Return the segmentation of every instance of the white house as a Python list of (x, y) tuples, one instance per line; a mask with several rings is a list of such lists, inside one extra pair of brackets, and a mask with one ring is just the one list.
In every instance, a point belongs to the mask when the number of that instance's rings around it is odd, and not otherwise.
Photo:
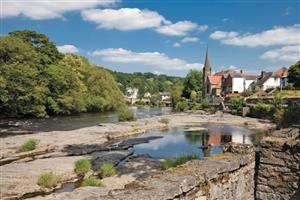
[(164, 92), (160, 93), (161, 102), (162, 101), (170, 101), (171, 100), (171, 96), (169, 92)]
[(151, 98), (151, 93), (147, 92), (144, 94), (144, 98)]
[(126, 90), (125, 99), (126, 101), (132, 104), (134, 104), (138, 99), (138, 91), (140, 91), (136, 88), (127, 88)]
[(259, 90), (257, 89), (266, 90), (272, 88), (285, 87), (287, 84), (287, 69), (285, 68), (281, 68), (279, 69), (273, 73), (274, 72), (268, 72), (262, 71), (261, 74), (254, 83), (250, 85), (252, 91), (257, 90)]

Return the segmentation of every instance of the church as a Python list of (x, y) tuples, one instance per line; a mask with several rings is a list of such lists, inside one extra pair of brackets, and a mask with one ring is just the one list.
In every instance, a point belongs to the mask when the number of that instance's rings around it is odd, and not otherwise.
[(221, 96), (222, 88), (222, 74), (215, 73), (217, 74), (212, 75), (212, 68), (210, 64), (208, 53), (208, 47), (206, 50), (205, 60), (203, 70), (203, 80), (202, 97), (204, 98), (208, 98), (214, 96)]

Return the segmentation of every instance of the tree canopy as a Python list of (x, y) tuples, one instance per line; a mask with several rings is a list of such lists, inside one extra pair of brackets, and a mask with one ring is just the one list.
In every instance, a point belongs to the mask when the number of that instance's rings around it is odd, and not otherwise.
[(187, 98), (190, 98), (195, 99), (196, 93), (198, 97), (201, 93), (202, 89), (202, 72), (194, 69), (190, 70), (185, 79), (184, 82), (183, 96)]
[(298, 62), (291, 66), (290, 67), (288, 71), (288, 82), (293, 84), (294, 87), (298, 89), (300, 89), (300, 59)]
[(90, 111), (105, 111), (114, 110), (125, 105), (123, 101), (123, 96), (114, 79), (108, 71), (103, 68), (93, 65), (84, 57), (69, 54), (65, 55), (60, 53), (57, 49), (54, 43), (49, 40), (47, 36), (30, 30), (22, 30), (9, 33), (9, 35), (0, 37), (0, 111), (1, 115), (13, 117), (27, 116), (38, 117), (45, 117), (49, 115), (67, 114)]

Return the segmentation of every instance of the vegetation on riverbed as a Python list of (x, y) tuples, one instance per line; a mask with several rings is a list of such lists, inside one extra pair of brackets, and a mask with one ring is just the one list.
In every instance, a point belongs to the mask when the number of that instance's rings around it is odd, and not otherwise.
[(100, 169), (102, 177), (108, 177), (112, 176), (116, 174), (116, 169), (113, 164), (109, 163), (105, 163), (101, 165)]
[(102, 186), (102, 183), (100, 179), (95, 176), (90, 176), (86, 178), (85, 178), (82, 183), (81, 186), (89, 186), (98, 187)]
[(91, 165), (92, 167), (90, 160), (86, 159), (79, 159), (81, 160), (77, 160), (75, 163), (75, 165), (74, 172), (78, 175), (82, 176), (84, 175), (91, 170)]
[(46, 117), (50, 115), (56, 115), (69, 114), (83, 112), (91, 112), (112, 111), (125, 105), (122, 94), (117, 85), (112, 75), (105, 69), (91, 64), (85, 57), (69, 54), (63, 54), (58, 51), (55, 44), (45, 35), (29, 30), (13, 31), (6, 36), (0, 36), (0, 113), (5, 116), (12, 117)]
[(37, 184), (42, 187), (45, 188), (52, 188), (57, 186), (58, 181), (58, 177), (51, 172), (46, 172), (44, 173), (38, 177), (38, 179)]
[(175, 167), (179, 165), (181, 165), (189, 161), (190, 160), (196, 159), (196, 156), (190, 155), (186, 155), (188, 156), (183, 156), (173, 159), (168, 158), (161, 162), (161, 169), (163, 170), (167, 170), (171, 168)]
[(134, 113), (130, 110), (125, 108), (123, 109), (121, 109), (118, 113), (118, 117), (120, 122), (129, 121), (136, 121), (136, 117)]
[(159, 121), (159, 122), (164, 124), (167, 125), (169, 124), (170, 120), (167, 118), (161, 118)]
[(23, 144), (19, 147), (18, 152), (24, 152), (31, 151), (35, 149), (36, 149), (37, 143), (37, 141), (33, 139), (30, 139), (28, 140)]

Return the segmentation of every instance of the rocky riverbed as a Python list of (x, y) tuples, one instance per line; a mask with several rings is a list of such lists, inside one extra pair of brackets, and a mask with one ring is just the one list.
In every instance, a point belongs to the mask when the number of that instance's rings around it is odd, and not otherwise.
[[(273, 128), (273, 124), (266, 121), (261, 121), (257, 119), (240, 117), (222, 113), (210, 114), (199, 112), (192, 112), (190, 113), (178, 113), (142, 119), (135, 122), (126, 122), (114, 124), (107, 123), (96, 126), (69, 131), (64, 131), (42, 132), (22, 135), (18, 135), (2, 138), (0, 142), (0, 149), (1, 155), (0, 164), (1, 178), (0, 182), (1, 192), (1, 198), (6, 199), (22, 198), (53, 192), (52, 190), (44, 190), (36, 184), (38, 176), (46, 171), (51, 171), (60, 177), (60, 182), (63, 183), (76, 180), (76, 176), (73, 170), (75, 161), (81, 158), (87, 158), (91, 160), (94, 168), (98, 168), (103, 162), (110, 162), (117, 164), (122, 160), (127, 159), (123, 168), (119, 170), (117, 177), (104, 179), (105, 187), (98, 190), (107, 190), (129, 187), (128, 183), (143, 177), (151, 176), (151, 173), (159, 171), (159, 161), (148, 157), (135, 157), (129, 149), (135, 144), (143, 143), (156, 138), (134, 139), (125, 139), (127, 137), (143, 133), (151, 129), (166, 129), (176, 127), (183, 127), (200, 126), (204, 124), (212, 123), (227, 124), (245, 126), (250, 129), (261, 130), (265, 130)], [(18, 153), (17, 148), (29, 139), (35, 139), (38, 143), (37, 148), (29, 152)]]

